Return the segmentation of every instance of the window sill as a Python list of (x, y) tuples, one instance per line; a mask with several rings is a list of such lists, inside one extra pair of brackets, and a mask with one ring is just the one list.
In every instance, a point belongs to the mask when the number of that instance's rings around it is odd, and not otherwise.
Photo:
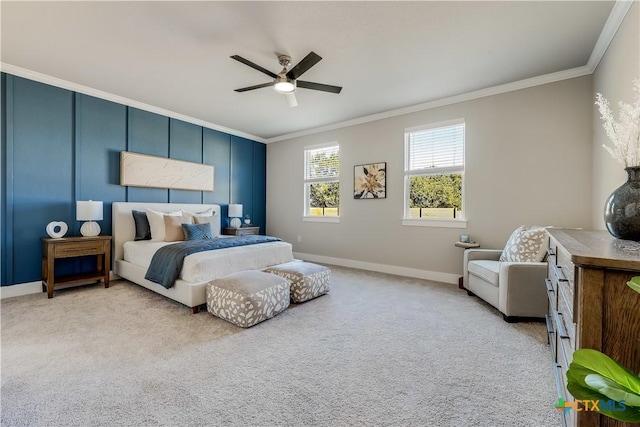
[(453, 228), (467, 228), (467, 220), (461, 219), (402, 219), (402, 226), (413, 226), (430, 227)]
[(340, 221), (340, 217), (338, 216), (304, 216), (303, 219), (304, 222), (315, 222), (334, 223), (339, 223)]

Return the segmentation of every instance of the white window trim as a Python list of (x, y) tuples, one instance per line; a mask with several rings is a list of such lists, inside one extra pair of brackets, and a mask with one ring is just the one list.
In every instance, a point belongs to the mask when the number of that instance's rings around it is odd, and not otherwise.
[[(340, 169), (337, 179), (324, 179), (320, 178), (310, 179), (306, 179), (306, 159), (303, 165), (303, 181), (304, 189), (303, 212), (303, 222), (334, 223), (340, 223), (340, 215), (334, 216), (324, 216), (308, 215), (308, 205), (307, 201), (309, 200), (308, 188), (307, 184), (318, 182), (336, 182), (340, 183)], [(312, 150), (337, 146), (340, 148), (339, 140), (325, 143), (311, 145), (303, 147), (303, 154), (308, 150)], [(340, 212), (340, 206), (337, 211)]]
[(459, 118), (445, 121), (412, 127), (406, 128), (404, 129), (404, 133), (416, 132), (421, 131), (437, 128), (451, 126), (459, 124), (465, 124), (465, 118)]
[(467, 228), (468, 224), (468, 219), (453, 219), (431, 218), (412, 218), (410, 219), (402, 219), (402, 225), (405, 226), (436, 227), (445, 228)]
[[(467, 228), (468, 224), (465, 207), (465, 191), (464, 178), (466, 166), (466, 154), (465, 156), (465, 167), (459, 167), (441, 168), (436, 172), (427, 169), (408, 171), (404, 171), (404, 188), (405, 193), (403, 201), (404, 207), (404, 216), (401, 223), (404, 226), (437, 227), (444, 228)], [(461, 173), (463, 182), (461, 198), (463, 208), (461, 212), (462, 218), (449, 219), (443, 218), (409, 218), (409, 206), (408, 199), (410, 191), (409, 176), (439, 175), (444, 173)], [(465, 124), (465, 142), (463, 147), (466, 153), (466, 123), (464, 118), (460, 118), (430, 124), (406, 128), (404, 129), (405, 141), (405, 169), (406, 167), (406, 133), (423, 131), (431, 129), (461, 124)]]
[(339, 223), (340, 221), (340, 217), (338, 216), (303, 216), (303, 222), (308, 222), (329, 223)]

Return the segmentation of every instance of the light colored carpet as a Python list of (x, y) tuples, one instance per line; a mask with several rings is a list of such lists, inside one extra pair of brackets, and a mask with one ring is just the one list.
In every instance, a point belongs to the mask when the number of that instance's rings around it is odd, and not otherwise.
[(244, 331), (203, 311), (193, 316), (190, 309), (126, 281), (114, 281), (109, 289), (94, 285), (58, 291), (50, 301), (44, 293), (6, 299), (1, 304), (1, 426), (181, 425), (248, 426), (558, 426), (561, 420), (554, 408), (557, 399), (544, 325), (533, 323), (507, 324), (495, 309), (450, 285), (332, 266), (332, 293), (290, 308), (274, 318)]

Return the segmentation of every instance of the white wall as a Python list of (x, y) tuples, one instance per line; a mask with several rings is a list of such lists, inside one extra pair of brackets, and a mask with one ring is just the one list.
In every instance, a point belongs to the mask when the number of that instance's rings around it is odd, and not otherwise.
[[(521, 224), (551, 225), (569, 227), (587, 227), (591, 225), (592, 87), (591, 75), (349, 127), (269, 144), (267, 150), (267, 232), (293, 243), (295, 252), (430, 272), (449, 273), (445, 277), (427, 273), (417, 275), (451, 282), (462, 272), (462, 250), (453, 246), (460, 232), (467, 232), (485, 248), (501, 248), (514, 228)], [(467, 229), (402, 226), (403, 206), (404, 129), (410, 127), (464, 117), (466, 124), (465, 211), (469, 221)], [(303, 223), (303, 147), (331, 141), (339, 141), (341, 161), (340, 223)], [(383, 200), (353, 200), (353, 165), (387, 161), (387, 198)], [(381, 271), (399, 271), (381, 267)]]
[[(632, 103), (634, 94), (632, 90), (633, 79), (640, 78), (640, 6), (637, 0), (629, 11), (593, 75), (593, 96), (595, 101), (595, 93), (602, 93), (611, 103), (615, 116), (618, 117), (617, 101)], [(617, 162), (602, 148), (603, 144), (611, 144), (604, 131), (597, 106), (593, 106), (593, 115), (594, 136), (593, 145), (593, 179), (592, 228), (599, 229), (604, 229), (603, 211), (606, 200), (613, 190), (624, 183), (627, 177), (623, 165)]]

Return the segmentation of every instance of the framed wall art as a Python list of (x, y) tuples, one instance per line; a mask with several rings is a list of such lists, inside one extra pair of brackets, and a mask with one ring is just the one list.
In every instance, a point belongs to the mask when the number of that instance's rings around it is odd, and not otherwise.
[(354, 166), (354, 199), (382, 199), (386, 198), (386, 162), (358, 165)]
[(127, 186), (147, 187), (205, 191), (214, 191), (214, 166), (178, 160), (130, 152), (122, 151), (121, 156), (120, 185)]

